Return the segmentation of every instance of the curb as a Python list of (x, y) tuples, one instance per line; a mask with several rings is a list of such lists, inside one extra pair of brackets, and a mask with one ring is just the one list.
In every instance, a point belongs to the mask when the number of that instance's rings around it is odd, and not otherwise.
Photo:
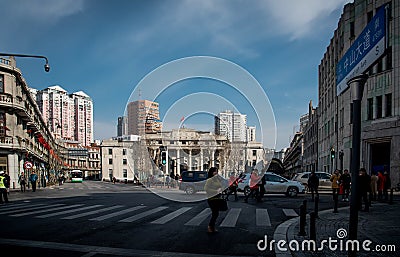
[[(288, 231), (290, 227), (291, 226), (299, 222), (299, 216), (290, 219), (280, 224), (275, 230), (273, 238), (274, 238), (275, 242), (276, 243), (277, 243), (281, 240), (288, 242)], [(289, 248), (287, 251), (282, 251), (275, 247), (275, 256), (278, 257), (291, 257), (293, 256)], [(334, 210), (332, 209), (328, 209), (320, 211), (319, 210), (318, 214), (323, 214), (330, 213)], [(349, 207), (351, 206), (348, 206), (344, 207), (338, 208), (338, 210), (343, 210), (351, 208)], [(309, 216), (309, 214), (306, 215)]]

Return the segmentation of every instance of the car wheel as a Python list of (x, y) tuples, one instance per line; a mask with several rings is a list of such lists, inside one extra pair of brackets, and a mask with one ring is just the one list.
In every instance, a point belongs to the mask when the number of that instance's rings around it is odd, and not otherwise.
[(287, 190), (287, 191), (286, 195), (290, 197), (293, 197), (297, 196), (298, 192), (298, 188), (294, 187), (289, 187)]
[(185, 191), (187, 193), (185, 194), (191, 195), (195, 193), (195, 191), (194, 187), (190, 186), (188, 187), (187, 187)]
[(245, 196), (247, 196), (250, 192), (250, 187), (248, 186), (246, 186), (243, 191)]

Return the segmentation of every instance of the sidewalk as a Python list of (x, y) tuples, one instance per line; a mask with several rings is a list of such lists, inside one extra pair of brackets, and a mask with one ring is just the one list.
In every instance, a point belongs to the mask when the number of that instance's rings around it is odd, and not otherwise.
[[(294, 240), (299, 243), (300, 251), (279, 251), (275, 244), (275, 252), (277, 257), (314, 257), (318, 256), (337, 257), (348, 256), (348, 252), (345, 249), (348, 237), (349, 217), (350, 216), (349, 207), (343, 207), (338, 209), (340, 213), (333, 213), (332, 209), (323, 211), (319, 211), (316, 221), (316, 241), (317, 251), (302, 251), (302, 242), (306, 240), (310, 240), (310, 219), (308, 214), (305, 230), (307, 236), (298, 236), (300, 230), (299, 223), (299, 217), (294, 218), (279, 225), (275, 232), (274, 237), (275, 241), (284, 240), (288, 243), (283, 246), (288, 248), (290, 241)], [(356, 256), (368, 257), (373, 256), (379, 257), (396, 256), (400, 256), (400, 196), (394, 196), (393, 204), (373, 202), (369, 212), (359, 212), (358, 221), (357, 239), (360, 244), (360, 250)], [(362, 244), (365, 240), (370, 240), (372, 243), (367, 247), (371, 249), (369, 252), (364, 250)], [(330, 238), (337, 241), (332, 243), (332, 246), (337, 246), (336, 250), (330, 249), (328, 241)], [(376, 245), (379, 249), (390, 248), (395, 248), (396, 251), (393, 250), (384, 252), (375, 250)], [(322, 240), (327, 240), (322, 249), (318, 249), (321, 245)], [(347, 234), (343, 237), (337, 237), (339, 233)], [(343, 243), (342, 250), (340, 250), (340, 242)]]

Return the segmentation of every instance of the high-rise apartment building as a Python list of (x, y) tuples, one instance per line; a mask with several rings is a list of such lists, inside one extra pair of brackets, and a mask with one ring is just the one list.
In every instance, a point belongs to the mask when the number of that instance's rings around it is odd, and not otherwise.
[(218, 116), (215, 116), (215, 134), (220, 135), (224, 135), (231, 142), (247, 142), (247, 115), (242, 114), (233, 112), (229, 110), (219, 113)]
[(31, 93), (35, 99), (45, 121), (50, 129), (56, 137), (79, 142), (83, 145), (88, 146), (93, 142), (93, 103), (91, 99), (88, 95), (81, 91), (70, 94), (60, 86), (56, 85), (47, 88), (43, 90), (37, 90), (31, 89)]
[(162, 127), (162, 122), (160, 121), (159, 110), (159, 104), (148, 100), (137, 100), (129, 103), (127, 108), (128, 128), (128, 134), (137, 135), (142, 135), (146, 133), (155, 133), (161, 131)]

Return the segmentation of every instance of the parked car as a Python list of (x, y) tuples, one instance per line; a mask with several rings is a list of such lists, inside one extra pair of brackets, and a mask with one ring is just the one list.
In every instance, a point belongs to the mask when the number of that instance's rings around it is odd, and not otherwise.
[[(330, 180), (331, 174), (326, 172), (315, 171), (317, 172), (315, 172), (319, 180), (319, 190), (331, 190), (331, 187), (332, 183)], [(295, 175), (292, 180), (300, 182), (307, 188), (308, 179), (311, 173), (312, 172), (303, 172)]]
[(204, 191), (204, 187), (206, 180), (208, 177), (208, 172), (204, 171), (186, 171), (182, 172), (178, 182), (179, 184), (179, 189), (184, 191), (188, 194), (190, 195), (195, 193), (199, 191)]
[(305, 193), (305, 186), (299, 182), (295, 181), (289, 180), (283, 177), (272, 172), (266, 172), (264, 176), (266, 181), (265, 188), (267, 194), (270, 193), (283, 193), (287, 196), (292, 197), (298, 196), (296, 195), (301, 194)]
[[(305, 187), (300, 182), (289, 180), (279, 175), (272, 172), (267, 172), (264, 174), (266, 182), (265, 186), (266, 194), (271, 193), (281, 193), (291, 197), (295, 197), (299, 194), (305, 193)], [(245, 175), (239, 182), (238, 190), (243, 191), (246, 196), (250, 191), (249, 182), (251, 173), (247, 174), (243, 174)]]

